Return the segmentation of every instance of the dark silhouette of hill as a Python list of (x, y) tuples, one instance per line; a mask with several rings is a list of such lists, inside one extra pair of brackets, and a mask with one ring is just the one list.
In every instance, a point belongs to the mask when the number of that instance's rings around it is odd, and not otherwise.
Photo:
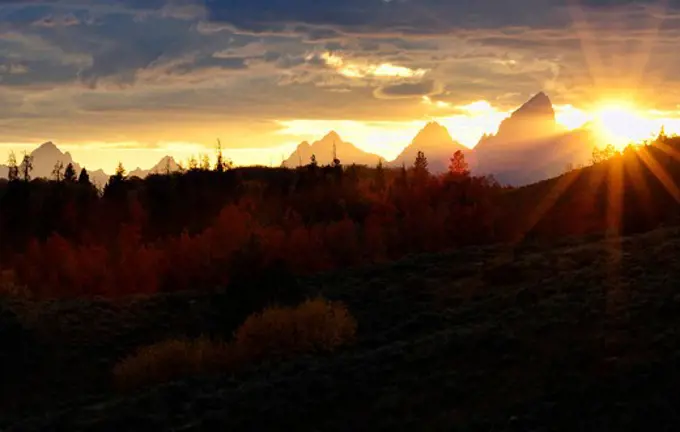
[(502, 196), (498, 206), (505, 209), (501, 218), (508, 229), (508, 239), (526, 236), (533, 238), (558, 238), (566, 236), (595, 234), (609, 232), (629, 234), (645, 231), (661, 225), (673, 225), (679, 222), (680, 192), (677, 185), (680, 185), (680, 138), (660, 138), (652, 144), (636, 148), (630, 147), (607, 161), (580, 169), (575, 169), (560, 176), (522, 187)]
[(428, 167), (431, 173), (438, 174), (443, 173), (447, 171), (452, 155), (459, 150), (463, 152), (470, 161), (473, 152), (468, 148), (457, 142), (452, 138), (448, 130), (443, 126), (436, 122), (430, 122), (420, 131), (409, 145), (399, 154), (395, 160), (389, 162), (389, 166), (398, 168), (404, 166), (411, 167), (419, 151), (424, 152), (428, 160)]
[(334, 145), (335, 147), (335, 154), (340, 161), (346, 165), (352, 164), (373, 166), (377, 165), (379, 161), (385, 161), (380, 156), (363, 151), (352, 144), (344, 141), (341, 138), (335, 131), (332, 131), (320, 140), (310, 144), (306, 141), (299, 144), (295, 151), (282, 163), (282, 166), (293, 168), (309, 164), (313, 154), (316, 157), (317, 163), (321, 165), (332, 165), (334, 156)]
[(594, 138), (587, 128), (578, 129), (573, 131), (566, 131), (556, 123), (554, 109), (548, 96), (544, 93), (538, 93), (501, 123), (496, 134), (483, 137), (474, 149), (476, 161), (474, 171), (481, 175), (491, 174), (503, 184), (519, 186), (535, 182), (562, 174), (568, 165), (577, 166), (588, 162), (594, 147)]
[(369, 430), (608, 430), (646, 430), (650, 421), (672, 430), (680, 426), (673, 399), (680, 382), (676, 371), (680, 344), (675, 331), (680, 324), (677, 287), (680, 270), (675, 252), (680, 246), (680, 232), (675, 227), (613, 241), (581, 240), (540, 247), (471, 247), (447, 253), (422, 255), (396, 262), (302, 279), (299, 285), (312, 297), (321, 290), (326, 297), (346, 303), (359, 323), (356, 345), (330, 355), (313, 356), (253, 366), (245, 372), (183, 379), (128, 394), (117, 394), (110, 386), (110, 367), (142, 344), (184, 334), (213, 334), (226, 304), (223, 293), (184, 293), (116, 301), (91, 300), (37, 304), (16, 300), (6, 301), (6, 307), (35, 317), (23, 330), (39, 337), (30, 352), (23, 352), (18, 373), (32, 390), (11, 392), (15, 408), (1, 413), (0, 427), (9, 430), (173, 430), (353, 430), (359, 422)]

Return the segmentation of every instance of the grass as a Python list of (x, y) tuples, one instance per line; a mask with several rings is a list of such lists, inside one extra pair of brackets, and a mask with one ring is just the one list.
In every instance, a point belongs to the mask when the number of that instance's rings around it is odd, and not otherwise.
[[(110, 373), (116, 363), (139, 348), (165, 340), (196, 340), (202, 333), (214, 340), (232, 340), (239, 325), (223, 325), (226, 304), (219, 293), (182, 293), (118, 301), (68, 301), (37, 303), (26, 300), (7, 300), (7, 306), (22, 316), (31, 313), (25, 327), (36, 339), (32, 354), (26, 352), (14, 374), (25, 378), (20, 388), (3, 387), (8, 403), (3, 407), (0, 430), (216, 430), (484, 430), (678, 430), (680, 419), (672, 402), (680, 384), (680, 229), (668, 228), (627, 238), (574, 240), (555, 245), (472, 247), (446, 253), (413, 256), (399, 262), (313, 276), (300, 281), (306, 295), (343, 303), (356, 321), (357, 331), (352, 346), (321, 356), (296, 355), (270, 362), (260, 362), (232, 373), (172, 379), (166, 384), (151, 384), (131, 394), (119, 395), (111, 390)], [(290, 335), (273, 324), (281, 319), (252, 317), (250, 328), (273, 328)]]

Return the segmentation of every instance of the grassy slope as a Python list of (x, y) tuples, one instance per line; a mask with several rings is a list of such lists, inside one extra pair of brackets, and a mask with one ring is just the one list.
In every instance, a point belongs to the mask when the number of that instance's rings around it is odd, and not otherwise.
[(4, 425), (12, 430), (412, 430), (618, 430), (679, 429), (680, 417), (672, 403), (679, 383), (680, 341), (676, 333), (680, 330), (680, 229), (671, 228), (620, 240), (565, 243), (551, 248), (469, 248), (450, 253), (414, 257), (392, 264), (319, 276), (303, 281), (311, 296), (321, 291), (328, 299), (345, 301), (359, 322), (358, 345), (328, 358), (304, 358), (290, 363), (258, 367), (237, 377), (201, 377), (122, 396), (108, 393), (108, 372), (113, 361), (141, 344), (184, 333), (215, 331), (222, 306), (217, 295), (179, 294), (113, 305), (103, 302), (64, 302), (26, 308), (36, 340), (32, 346), (39, 360), (25, 362), (26, 368), (46, 367), (45, 372), (23, 372), (22, 395), (13, 399), (24, 402), (24, 409), (5, 415)]

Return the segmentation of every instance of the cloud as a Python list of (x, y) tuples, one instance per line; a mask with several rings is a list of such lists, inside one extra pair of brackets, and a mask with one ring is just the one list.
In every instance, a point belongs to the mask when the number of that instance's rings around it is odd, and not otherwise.
[(63, 15), (52, 16), (52, 15), (44, 17), (34, 22), (33, 25), (40, 27), (66, 27), (73, 26), (81, 24), (81, 21), (75, 15), (71, 14), (65, 14)]
[(444, 2), (436, 0), (404, 1), (382, 1), (348, 0), (341, 2), (333, 0), (297, 0), (289, 2), (280, 2), (268, 0), (250, 0), (246, 2), (235, 0), (214, 0), (206, 4), (210, 21), (226, 23), (245, 31), (265, 33), (277, 28), (280, 32), (290, 30), (288, 24), (327, 27), (346, 33), (375, 34), (388, 33), (412, 35), (442, 34), (456, 28), (492, 28), (502, 25), (521, 26), (552, 26), (565, 23), (565, 19), (559, 8), (564, 3), (556, 0), (522, 0), (511, 2), (499, 2), (495, 0), (478, 0), (474, 2)]
[[(680, 96), (680, 56), (675, 48), (680, 41), (680, 1), (657, 2), (542, 0), (497, 1), (383, 0), (247, 0), (78, 0), (0, 1), (0, 126), (5, 140), (59, 139), (67, 141), (96, 137), (97, 142), (214, 140), (214, 134), (230, 135), (234, 145), (248, 146), (249, 130), (269, 130), (276, 121), (290, 119), (406, 122), (435, 115), (469, 115), (462, 107), (485, 100), (501, 113), (516, 107), (538, 91), (546, 89), (557, 104), (582, 108), (583, 103), (601, 98), (603, 93), (632, 94), (659, 109), (675, 109)], [(269, 144), (269, 137), (257, 135), (257, 142)]]
[(441, 93), (443, 89), (441, 85), (433, 80), (427, 80), (416, 83), (405, 83), (382, 86), (376, 89), (374, 93), (375, 97), (383, 99), (419, 98), (436, 95)]
[(319, 57), (324, 61), (326, 65), (336, 70), (342, 75), (351, 78), (363, 78), (367, 77), (388, 78), (421, 78), (429, 71), (425, 69), (414, 69), (389, 63), (376, 63), (376, 64), (347, 61), (342, 56), (326, 52)]
[(19, 75), (28, 73), (28, 68), (22, 64), (10, 63), (8, 64), (0, 64), (0, 74)]

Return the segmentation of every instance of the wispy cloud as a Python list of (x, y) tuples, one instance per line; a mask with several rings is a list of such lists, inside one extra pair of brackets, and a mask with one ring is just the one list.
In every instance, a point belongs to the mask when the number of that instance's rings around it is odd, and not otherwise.
[(374, 64), (363, 62), (358, 62), (346, 61), (342, 56), (328, 52), (324, 52), (321, 57), (327, 65), (335, 69), (341, 74), (347, 77), (352, 78), (379, 77), (377, 78), (422, 78), (429, 70), (420, 68), (414, 69), (389, 63), (382, 63)]

